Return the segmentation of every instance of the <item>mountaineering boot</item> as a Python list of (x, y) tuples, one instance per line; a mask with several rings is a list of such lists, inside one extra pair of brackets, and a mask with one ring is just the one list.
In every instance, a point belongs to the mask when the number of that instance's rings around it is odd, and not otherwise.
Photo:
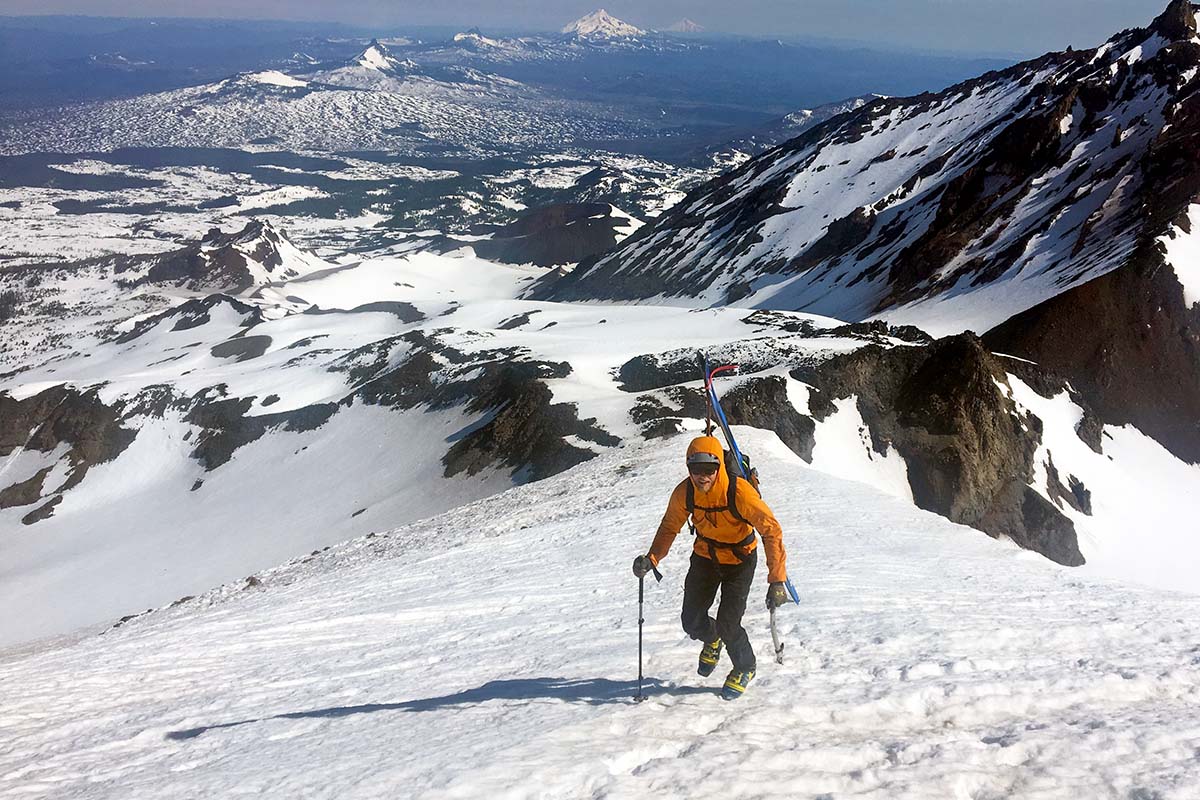
[(734, 669), (728, 674), (723, 687), (721, 695), (724, 700), (733, 700), (741, 696), (755, 675), (755, 670), (747, 670), (741, 671)]
[(723, 643), (719, 638), (712, 642), (704, 645), (699, 657), (698, 670), (698, 674), (706, 677), (711, 675), (719, 661)]

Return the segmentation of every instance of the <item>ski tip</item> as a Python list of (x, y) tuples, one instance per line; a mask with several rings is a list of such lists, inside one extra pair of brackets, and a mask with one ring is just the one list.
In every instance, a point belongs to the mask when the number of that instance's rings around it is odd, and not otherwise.
[(785, 586), (795, 604), (799, 604), (798, 592), (789, 578), (785, 580)]

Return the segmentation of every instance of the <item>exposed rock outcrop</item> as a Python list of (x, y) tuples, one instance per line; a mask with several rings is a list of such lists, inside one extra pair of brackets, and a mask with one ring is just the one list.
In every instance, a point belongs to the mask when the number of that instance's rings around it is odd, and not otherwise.
[[(136, 434), (122, 425), (122, 405), (110, 406), (104, 403), (95, 389), (82, 392), (68, 386), (54, 386), (24, 400), (16, 400), (6, 393), (0, 393), (0, 459), (19, 449), (51, 453), (65, 445), (69, 469), (65, 481), (58, 487), (49, 487), (53, 497), (23, 520), (28, 524), (49, 516), (62, 494), (80, 483), (92, 467), (114, 459), (130, 445)], [(0, 508), (32, 504), (42, 500), (48, 470), (41, 470), (31, 478), (6, 486), (0, 485)]]
[(1200, 310), (1185, 305), (1181, 286), (1154, 246), (1150, 246), (1137, 264), (1102, 276), (1036, 306), (988, 332), (984, 338), (990, 348), (1038, 362), (1042, 367), (1067, 377), (1107, 423), (1133, 424), (1181, 459), (1200, 464)]
[(539, 266), (553, 266), (577, 263), (611, 250), (621, 238), (619, 230), (627, 226), (628, 220), (612, 215), (612, 206), (602, 203), (559, 203), (526, 212), (510, 224), (482, 231), (491, 233), (491, 239), (463, 240), (443, 236), (432, 243), (433, 248), (444, 252), (464, 246), (471, 246), (480, 257), (509, 264), (535, 264)]
[(1066, 566), (1083, 564), (1073, 524), (1032, 487), (1034, 459), (1040, 441), (1041, 421), (1031, 415), (1022, 415), (998, 385), (1007, 385), (1006, 370), (976, 337), (967, 334), (940, 340), (926, 348), (881, 348), (871, 345), (847, 355), (835, 357), (815, 370), (799, 370), (792, 375), (817, 388), (827, 399), (854, 396), (880, 453), (893, 446), (906, 463), (916, 505), (996, 536), (1003, 535)]
[(462, 472), (472, 475), (485, 467), (503, 464), (515, 470), (522, 469), (521, 480), (538, 480), (556, 474), (593, 457), (594, 451), (568, 444), (563, 437), (573, 436), (604, 446), (615, 446), (621, 441), (597, 427), (594, 419), (579, 421), (574, 404), (552, 402), (552, 392), (538, 377), (535, 364), (503, 366), (486, 379), (477, 396), (468, 406), (469, 410), (490, 415), (484, 423), (467, 432), (453, 444), (443, 459), (446, 477), (451, 477)]
[(228, 233), (214, 227), (198, 242), (178, 250), (158, 255), (131, 258), (118, 262), (117, 273), (134, 269), (145, 270), (145, 274), (134, 281), (134, 285), (153, 284), (170, 284), (193, 290), (239, 294), (268, 281), (295, 278), (305, 272), (333, 265), (325, 264), (315, 257), (301, 252), (291, 244), (283, 233), (264, 221), (253, 220), (239, 231)]

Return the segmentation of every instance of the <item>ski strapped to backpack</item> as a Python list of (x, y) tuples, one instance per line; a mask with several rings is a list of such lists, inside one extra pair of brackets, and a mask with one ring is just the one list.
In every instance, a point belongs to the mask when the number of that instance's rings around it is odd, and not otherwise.
[[(736, 364), (711, 368), (703, 353), (698, 353), (698, 362), (703, 372), (706, 404), (706, 434), (711, 436), (714, 417), (724, 436), (729, 447), (725, 454), (725, 463), (730, 486), (727, 498), (727, 507), (712, 509), (695, 506), (694, 486), (689, 479), (687, 486), (687, 508), (690, 516), (694, 510), (709, 511), (727, 511), (741, 522), (748, 522), (737, 509), (736, 502), (737, 477), (743, 478), (761, 495), (757, 471), (750, 466), (750, 459), (740, 451), (719, 401), (714, 384), (714, 377), (721, 372), (737, 370)], [(754, 532), (739, 542), (730, 544), (714, 541), (697, 533), (693, 524), (692, 532), (709, 546), (711, 559), (716, 560), (715, 547), (730, 548), (739, 561), (744, 561), (749, 556), (739, 551), (754, 542)], [(785, 586), (794, 603), (799, 603), (798, 593), (790, 579), (785, 579)], [(783, 645), (777, 645), (776, 652), (777, 660), (781, 660)], [(775, 616), (772, 609), (772, 624)]]

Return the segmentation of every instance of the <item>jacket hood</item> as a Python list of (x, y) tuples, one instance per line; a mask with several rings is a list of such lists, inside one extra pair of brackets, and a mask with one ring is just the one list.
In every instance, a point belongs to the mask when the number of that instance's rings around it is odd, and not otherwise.
[[(724, 447), (717, 438), (709, 436), (701, 436), (692, 440), (687, 449), (687, 456), (702, 452), (715, 455), (719, 463), (719, 468), (717, 472), (717, 479), (712, 489), (706, 493), (702, 493), (697, 490), (697, 497), (712, 498), (725, 498), (729, 487), (729, 478), (725, 468)], [(703, 502), (702, 505), (720, 505), (719, 503)]]

